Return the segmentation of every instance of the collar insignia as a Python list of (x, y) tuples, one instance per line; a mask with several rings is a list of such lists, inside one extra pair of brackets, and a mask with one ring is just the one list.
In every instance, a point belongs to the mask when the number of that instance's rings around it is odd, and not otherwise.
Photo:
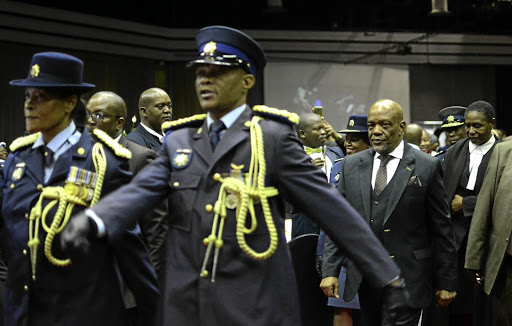
[(217, 49), (216, 44), (215, 42), (211, 41), (207, 43), (203, 49), (203, 53), (206, 55), (212, 56), (216, 50)]
[(40, 72), (40, 68), (38, 64), (36, 64), (32, 66), (30, 74), (32, 78), (38, 77), (38, 76)]

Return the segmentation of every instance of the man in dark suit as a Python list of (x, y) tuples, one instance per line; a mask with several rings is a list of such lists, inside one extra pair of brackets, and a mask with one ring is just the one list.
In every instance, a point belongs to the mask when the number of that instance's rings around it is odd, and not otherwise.
[(299, 119), (295, 114), (262, 106), (249, 108), (246, 103), (249, 90), (254, 86), (256, 72), (266, 65), (265, 55), (258, 43), (244, 33), (225, 26), (211, 26), (201, 30), (196, 39), (200, 56), (189, 64), (195, 68), (196, 90), (201, 108), (208, 113), (170, 122), (164, 145), (157, 158), (135, 177), (134, 181), (86, 213), (76, 216), (77, 221), (64, 230), (62, 245), (70, 250), (83, 248), (98, 241), (91, 232), (89, 219), (94, 219), (99, 231), (96, 235), (115, 242), (119, 232), (156, 202), (168, 196), (170, 204), (169, 215), (168, 258), (166, 262), (166, 276), (161, 296), (161, 314), (158, 325), (273, 325), (288, 326), (300, 324), (296, 284), (284, 233), (283, 212), (285, 199), (319, 223), (375, 287), (382, 288), (386, 295), (384, 307), (390, 322), (401, 320), (406, 303), (406, 290), (397, 268), (368, 226), (325, 179), (325, 174), (311, 163), (310, 158), (304, 151), (291, 124)]
[(459, 297), (455, 300), (450, 308), (450, 318), (455, 325), (469, 325), (472, 319), (474, 325), (490, 325), (490, 301), (480, 287), (476, 287), (467, 276), (464, 267), (468, 233), (479, 192), (484, 182), (485, 173), (494, 147), (500, 140), (495, 138), (492, 133), (495, 122), (495, 114), (492, 105), (484, 101), (476, 101), (468, 106), (465, 112), (465, 130), (468, 138), (458, 141), (449, 148), (442, 163), (444, 172), (443, 180), (445, 185), (447, 198), (450, 203), (452, 219), (458, 253), (459, 271)]
[[(129, 169), (135, 175), (139, 172), (157, 156), (155, 151), (127, 140), (123, 133), (124, 124), (127, 113), (125, 102), (120, 96), (112, 92), (101, 91), (92, 96), (87, 104), (86, 109), (88, 113), (87, 126), (90, 132), (97, 128), (103, 130), (120, 144), (132, 152), (132, 157), (129, 161)], [(151, 260), (160, 280), (163, 278), (163, 273), (165, 262), (165, 246), (167, 230), (167, 203), (164, 201), (138, 221), (142, 231), (142, 234), (146, 243)]]
[(136, 129), (127, 135), (127, 139), (145, 147), (152, 149), (157, 152), (162, 147), (163, 135), (161, 127), (162, 123), (171, 121), (172, 117), (172, 103), (168, 94), (163, 90), (159, 88), (151, 88), (144, 91), (139, 98), (139, 114), (141, 122)]
[[(401, 269), (404, 278), (409, 288), (410, 298), (409, 321), (402, 325), (417, 325), (423, 308), (431, 304), (432, 288), (436, 287), (437, 301), (439, 305), (446, 306), (456, 295), (456, 256), (455, 241), (451, 224), (448, 205), (446, 201), (440, 161), (405, 144), (403, 140), (406, 124), (403, 120), (403, 112), (399, 104), (390, 100), (381, 100), (373, 104), (368, 113), (368, 131), (372, 148), (346, 157), (343, 161), (343, 169), (338, 189), (364, 218)], [(381, 325), (381, 293), (371, 289), (366, 278), (353, 263), (349, 261), (344, 297), (345, 301), (351, 300), (358, 290), (361, 309), (365, 325), (371, 326)], [(328, 239), (325, 244), (323, 272), (326, 277), (322, 281), (323, 290), (328, 296), (337, 297), (338, 277), (342, 262), (341, 258), (345, 251)]]

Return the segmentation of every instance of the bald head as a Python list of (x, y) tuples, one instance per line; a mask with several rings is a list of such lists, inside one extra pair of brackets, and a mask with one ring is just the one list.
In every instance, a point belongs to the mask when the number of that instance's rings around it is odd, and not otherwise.
[(368, 115), (368, 134), (373, 148), (382, 155), (386, 155), (393, 151), (401, 142), (405, 131), (406, 124), (403, 120), (403, 111), (399, 103), (388, 99), (383, 99), (374, 103), (370, 108)]
[(326, 133), (324, 125), (322, 118), (318, 115), (310, 112), (301, 113), (300, 117), (299, 124), (297, 128), (297, 133), (299, 138), (304, 145), (309, 147), (316, 148), (321, 146), (325, 144), (326, 140)]
[(93, 95), (87, 103), (86, 110), (88, 114), (87, 125), (88, 130), (91, 132), (95, 129), (101, 129), (114, 139), (122, 133), (127, 112), (126, 105), (123, 99), (118, 95), (112, 92), (106, 91), (101, 91)]
[(420, 146), (421, 140), (423, 135), (423, 131), (421, 127), (417, 124), (413, 123), (406, 126), (406, 132), (403, 139), (410, 143)]
[(152, 129), (157, 133), (161, 133), (161, 124), (167, 121), (171, 121), (172, 117), (172, 104), (169, 95), (163, 90), (159, 88), (151, 88), (144, 91), (139, 98), (139, 113), (141, 122), (146, 126)]
[(120, 96), (113, 92), (107, 91), (101, 91), (96, 93), (91, 97), (89, 101), (97, 101), (106, 104), (106, 109), (105, 113), (118, 116), (125, 118), (127, 114), (127, 110), (125, 102)]

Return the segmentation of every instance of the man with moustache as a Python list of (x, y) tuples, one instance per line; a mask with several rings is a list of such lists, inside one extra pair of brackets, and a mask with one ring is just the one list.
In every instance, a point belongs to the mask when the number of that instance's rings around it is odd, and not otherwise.
[(127, 135), (127, 139), (140, 145), (157, 151), (162, 147), (163, 135), (161, 127), (163, 123), (171, 121), (172, 117), (172, 103), (168, 94), (163, 90), (159, 88), (150, 88), (143, 92), (139, 98), (139, 114), (141, 122), (134, 131)]
[[(431, 305), (432, 289), (436, 289), (437, 303), (442, 306), (448, 305), (456, 295), (456, 256), (455, 241), (451, 224), (448, 205), (446, 201), (440, 161), (404, 143), (403, 138), (406, 127), (401, 106), (392, 100), (384, 99), (378, 101), (371, 106), (368, 116), (368, 132), (372, 148), (346, 157), (343, 161), (343, 168), (338, 188), (352, 206), (361, 214), (401, 269), (406, 283), (410, 289), (408, 317), (402, 325), (418, 325), (423, 309)], [(381, 303), (383, 298), (382, 293), (371, 288), (367, 280), (353, 263), (349, 260), (344, 296), (344, 301), (350, 301), (358, 291), (364, 326), (376, 326), (382, 323)], [(328, 297), (338, 297), (338, 277), (345, 249), (339, 248), (328, 238), (325, 243), (322, 288)]]
[[(164, 285), (161, 292), (161, 309), (157, 325), (241, 325), (290, 326), (300, 324), (296, 283), (284, 233), (283, 208), (285, 199), (320, 224), (374, 286), (385, 292), (383, 308), (390, 323), (401, 322), (406, 306), (406, 289), (399, 271), (369, 227), (325, 179), (325, 174), (312, 164), (297, 137), (292, 125), (298, 122), (295, 114), (263, 106), (250, 107), (246, 104), (248, 92), (255, 85), (255, 76), (267, 63), (261, 46), (245, 33), (225, 26), (210, 26), (201, 30), (196, 38), (200, 56), (188, 64), (195, 69), (195, 85), (200, 105), (206, 113), (170, 122), (164, 145), (157, 158), (135, 177), (133, 181), (83, 214), (74, 217), (75, 221), (63, 231), (62, 247), (80, 252), (98, 241), (116, 241), (118, 233), (131, 221), (164, 198), (169, 198), (169, 218), (168, 253)], [(98, 226), (98, 232), (91, 232), (90, 219)], [(351, 245), (358, 241), (357, 249)]]

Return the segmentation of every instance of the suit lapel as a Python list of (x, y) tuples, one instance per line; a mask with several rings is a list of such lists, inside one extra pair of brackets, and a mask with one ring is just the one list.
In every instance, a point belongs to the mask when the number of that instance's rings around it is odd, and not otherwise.
[(446, 190), (448, 202), (451, 203), (455, 194), (457, 187), (464, 172), (466, 165), (469, 161), (469, 139), (465, 139), (464, 142), (460, 148), (460, 151), (456, 152), (451, 152), (451, 155), (456, 155), (456, 160), (454, 165), (450, 171), (446, 171), (446, 173), (450, 173), (457, 177), (454, 178), (448, 178), (449, 182), (445, 182), (446, 184)]
[(387, 185), (392, 187), (386, 190), (390, 191), (390, 195), (383, 224), (385, 224), (394, 210), (403, 193), (414, 170), (415, 166), (414, 164), (415, 160), (414, 149), (406, 144), (405, 143), (403, 158), (401, 159), (396, 171), (390, 183)]
[(363, 206), (364, 204), (365, 219), (369, 222), (371, 214), (370, 210), (371, 208), (371, 193), (372, 189), (371, 185), (373, 165), (374, 149), (369, 150), (365, 151), (365, 155), (361, 157), (361, 161), (359, 165), (358, 174), (359, 172), (360, 187)]
[(42, 152), (39, 148), (35, 149), (29, 149), (30, 153), (24, 161), (26, 165), (26, 170), (29, 175), (36, 180), (36, 184), (44, 184), (44, 162)]
[(205, 119), (201, 128), (196, 129), (192, 128), (190, 132), (193, 133), (192, 138), (194, 141), (193, 145), (195, 153), (197, 153), (208, 165), (211, 160), (213, 154), (211, 148), (209, 140), (208, 131), (207, 120)]
[(157, 138), (157, 137), (148, 132), (140, 123), (139, 126), (137, 128), (144, 138), (148, 140), (151, 145), (153, 150), (158, 151), (158, 150), (162, 145)]
[[(230, 128), (227, 129), (222, 138), (217, 145), (215, 150), (213, 153), (213, 158), (210, 164), (210, 169), (213, 168), (218, 161), (240, 143), (249, 137), (249, 131), (250, 127), (245, 125), (245, 121), (250, 121), (252, 117), (252, 112), (250, 108), (246, 107), (246, 108)], [(210, 146), (209, 141), (208, 137), (208, 146)]]

